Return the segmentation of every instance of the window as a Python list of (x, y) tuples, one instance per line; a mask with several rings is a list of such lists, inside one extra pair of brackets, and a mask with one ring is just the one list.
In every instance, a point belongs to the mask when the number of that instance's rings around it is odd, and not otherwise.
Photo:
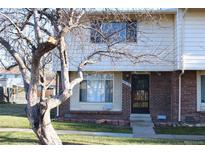
[(197, 111), (205, 111), (205, 71), (198, 71), (197, 74)]
[[(106, 41), (113, 43), (123, 42), (127, 41), (128, 42), (136, 42), (137, 40), (137, 22), (105, 22), (95, 21), (91, 23), (91, 28), (92, 26), (93, 30), (91, 30), (91, 42), (94, 43), (102, 43)], [(100, 34), (101, 32), (103, 35), (103, 36)]]
[(201, 75), (201, 103), (205, 103), (205, 75)]
[(80, 102), (84, 102), (105, 103), (112, 103), (113, 101), (113, 75), (111, 74), (88, 74), (90, 75), (85, 75), (84, 79), (85, 80), (81, 82), (80, 87)]
[(135, 22), (129, 22), (128, 24), (127, 22), (126, 31), (127, 32), (126, 35), (127, 42), (137, 42), (137, 23)]

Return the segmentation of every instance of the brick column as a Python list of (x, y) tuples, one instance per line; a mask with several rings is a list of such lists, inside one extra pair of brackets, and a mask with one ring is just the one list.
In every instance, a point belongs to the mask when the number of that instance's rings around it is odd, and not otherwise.
[(158, 115), (166, 115), (166, 120), (163, 122), (167, 121), (166, 122), (170, 121), (171, 105), (170, 87), (171, 83), (171, 72), (152, 72), (150, 76), (150, 112), (152, 119), (154, 123), (160, 122), (158, 119)]
[(172, 72), (171, 77), (171, 88), (170, 86), (171, 90), (171, 121), (173, 122), (177, 122), (178, 120), (178, 114), (179, 98), (179, 79), (180, 71), (174, 71), (176, 72)]
[(128, 84), (122, 83), (122, 107), (123, 117), (128, 120), (129, 120), (129, 119), (131, 112), (131, 86), (128, 85), (129, 83), (131, 85), (131, 72), (123, 72), (123, 81), (127, 82)]
[(126, 86), (128, 85), (122, 84), (122, 110), (124, 119), (127, 119), (128, 121), (131, 111), (131, 87)]

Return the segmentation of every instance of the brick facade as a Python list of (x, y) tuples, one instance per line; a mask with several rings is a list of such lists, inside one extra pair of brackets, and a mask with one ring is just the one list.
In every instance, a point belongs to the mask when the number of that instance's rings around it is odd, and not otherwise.
[(164, 121), (170, 121), (171, 117), (171, 87), (171, 73), (169, 72), (163, 72), (165, 73), (159, 72), (152, 72), (150, 75), (150, 113), (153, 121), (155, 122), (159, 121), (157, 119), (158, 115), (164, 115), (166, 116), (166, 120)]
[(181, 111), (182, 117), (182, 121), (184, 121), (188, 123), (205, 123), (205, 112), (197, 112), (197, 81), (196, 71), (185, 71), (184, 75), (182, 77), (182, 102), (181, 107), (182, 105)]
[[(150, 112), (152, 119), (154, 123), (165, 122), (176, 122), (178, 121), (179, 85), (179, 77), (180, 71), (173, 72), (150, 72)], [(129, 124), (129, 119), (131, 111), (131, 87), (123, 82), (122, 84), (122, 111), (118, 112), (110, 111), (70, 111), (69, 100), (60, 106), (60, 117), (64, 119), (64, 120), (83, 121), (101, 122), (108, 123), (116, 125), (122, 125)], [(182, 122), (193, 123), (205, 122), (205, 112), (197, 112), (197, 99), (196, 92), (197, 88), (196, 79), (196, 71), (186, 71), (182, 76), (182, 95), (181, 114)], [(127, 82), (127, 83), (131, 83), (131, 72), (122, 72), (123, 80)], [(166, 115), (166, 120), (159, 120), (158, 117), (160, 115)]]
[[(175, 71), (177, 72), (163, 72), (151, 73), (150, 80), (150, 110), (152, 118), (155, 123), (160, 122), (157, 118), (158, 113), (159, 114), (163, 114), (167, 116), (167, 118), (166, 122), (177, 122), (178, 120), (179, 88), (179, 77), (180, 71)], [(197, 88), (196, 71), (184, 71), (186, 72), (182, 75), (181, 82), (182, 89), (181, 90), (182, 95), (181, 96), (181, 120), (182, 122), (191, 123), (204, 123), (205, 121), (205, 112), (197, 112)]]
[(179, 121), (178, 120), (178, 115), (179, 99), (179, 79), (180, 71), (175, 71), (177, 72), (172, 72), (171, 75), (171, 86), (170, 84), (171, 91), (170, 96), (171, 94), (171, 102), (170, 111), (171, 109), (170, 121), (175, 122)]

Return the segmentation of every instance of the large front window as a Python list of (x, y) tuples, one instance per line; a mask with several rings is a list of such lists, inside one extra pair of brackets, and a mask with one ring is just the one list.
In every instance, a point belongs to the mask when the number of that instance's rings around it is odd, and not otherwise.
[(100, 103), (112, 103), (113, 101), (113, 74), (103, 74), (99, 73), (101, 74), (89, 74), (85, 75), (84, 80), (81, 82), (80, 87), (80, 102)]

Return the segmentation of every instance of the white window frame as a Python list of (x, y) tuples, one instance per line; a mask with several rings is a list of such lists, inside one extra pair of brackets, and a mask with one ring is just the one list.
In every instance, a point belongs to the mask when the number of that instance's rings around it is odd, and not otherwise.
[(197, 71), (197, 110), (198, 112), (203, 111), (205, 111), (205, 103), (202, 103), (201, 100), (201, 76), (204, 75), (205, 75), (205, 71)]
[[(98, 73), (86, 73), (89, 74), (108, 74), (112, 75), (112, 79), (111, 80), (113, 81), (112, 85), (113, 83), (112, 87), (113, 85), (113, 87), (112, 102), (96, 102), (98, 101), (94, 102), (96, 101), (91, 102), (87, 101), (86, 102), (84, 101), (80, 101), (80, 85), (79, 88), (79, 103), (88, 104), (113, 104), (114, 100), (114, 78), (115, 79), (114, 73), (103, 73), (105, 72), (101, 73), (102, 72)], [(99, 80), (97, 79), (90, 79), (93, 80)], [(84, 77), (86, 75), (85, 73)]]

